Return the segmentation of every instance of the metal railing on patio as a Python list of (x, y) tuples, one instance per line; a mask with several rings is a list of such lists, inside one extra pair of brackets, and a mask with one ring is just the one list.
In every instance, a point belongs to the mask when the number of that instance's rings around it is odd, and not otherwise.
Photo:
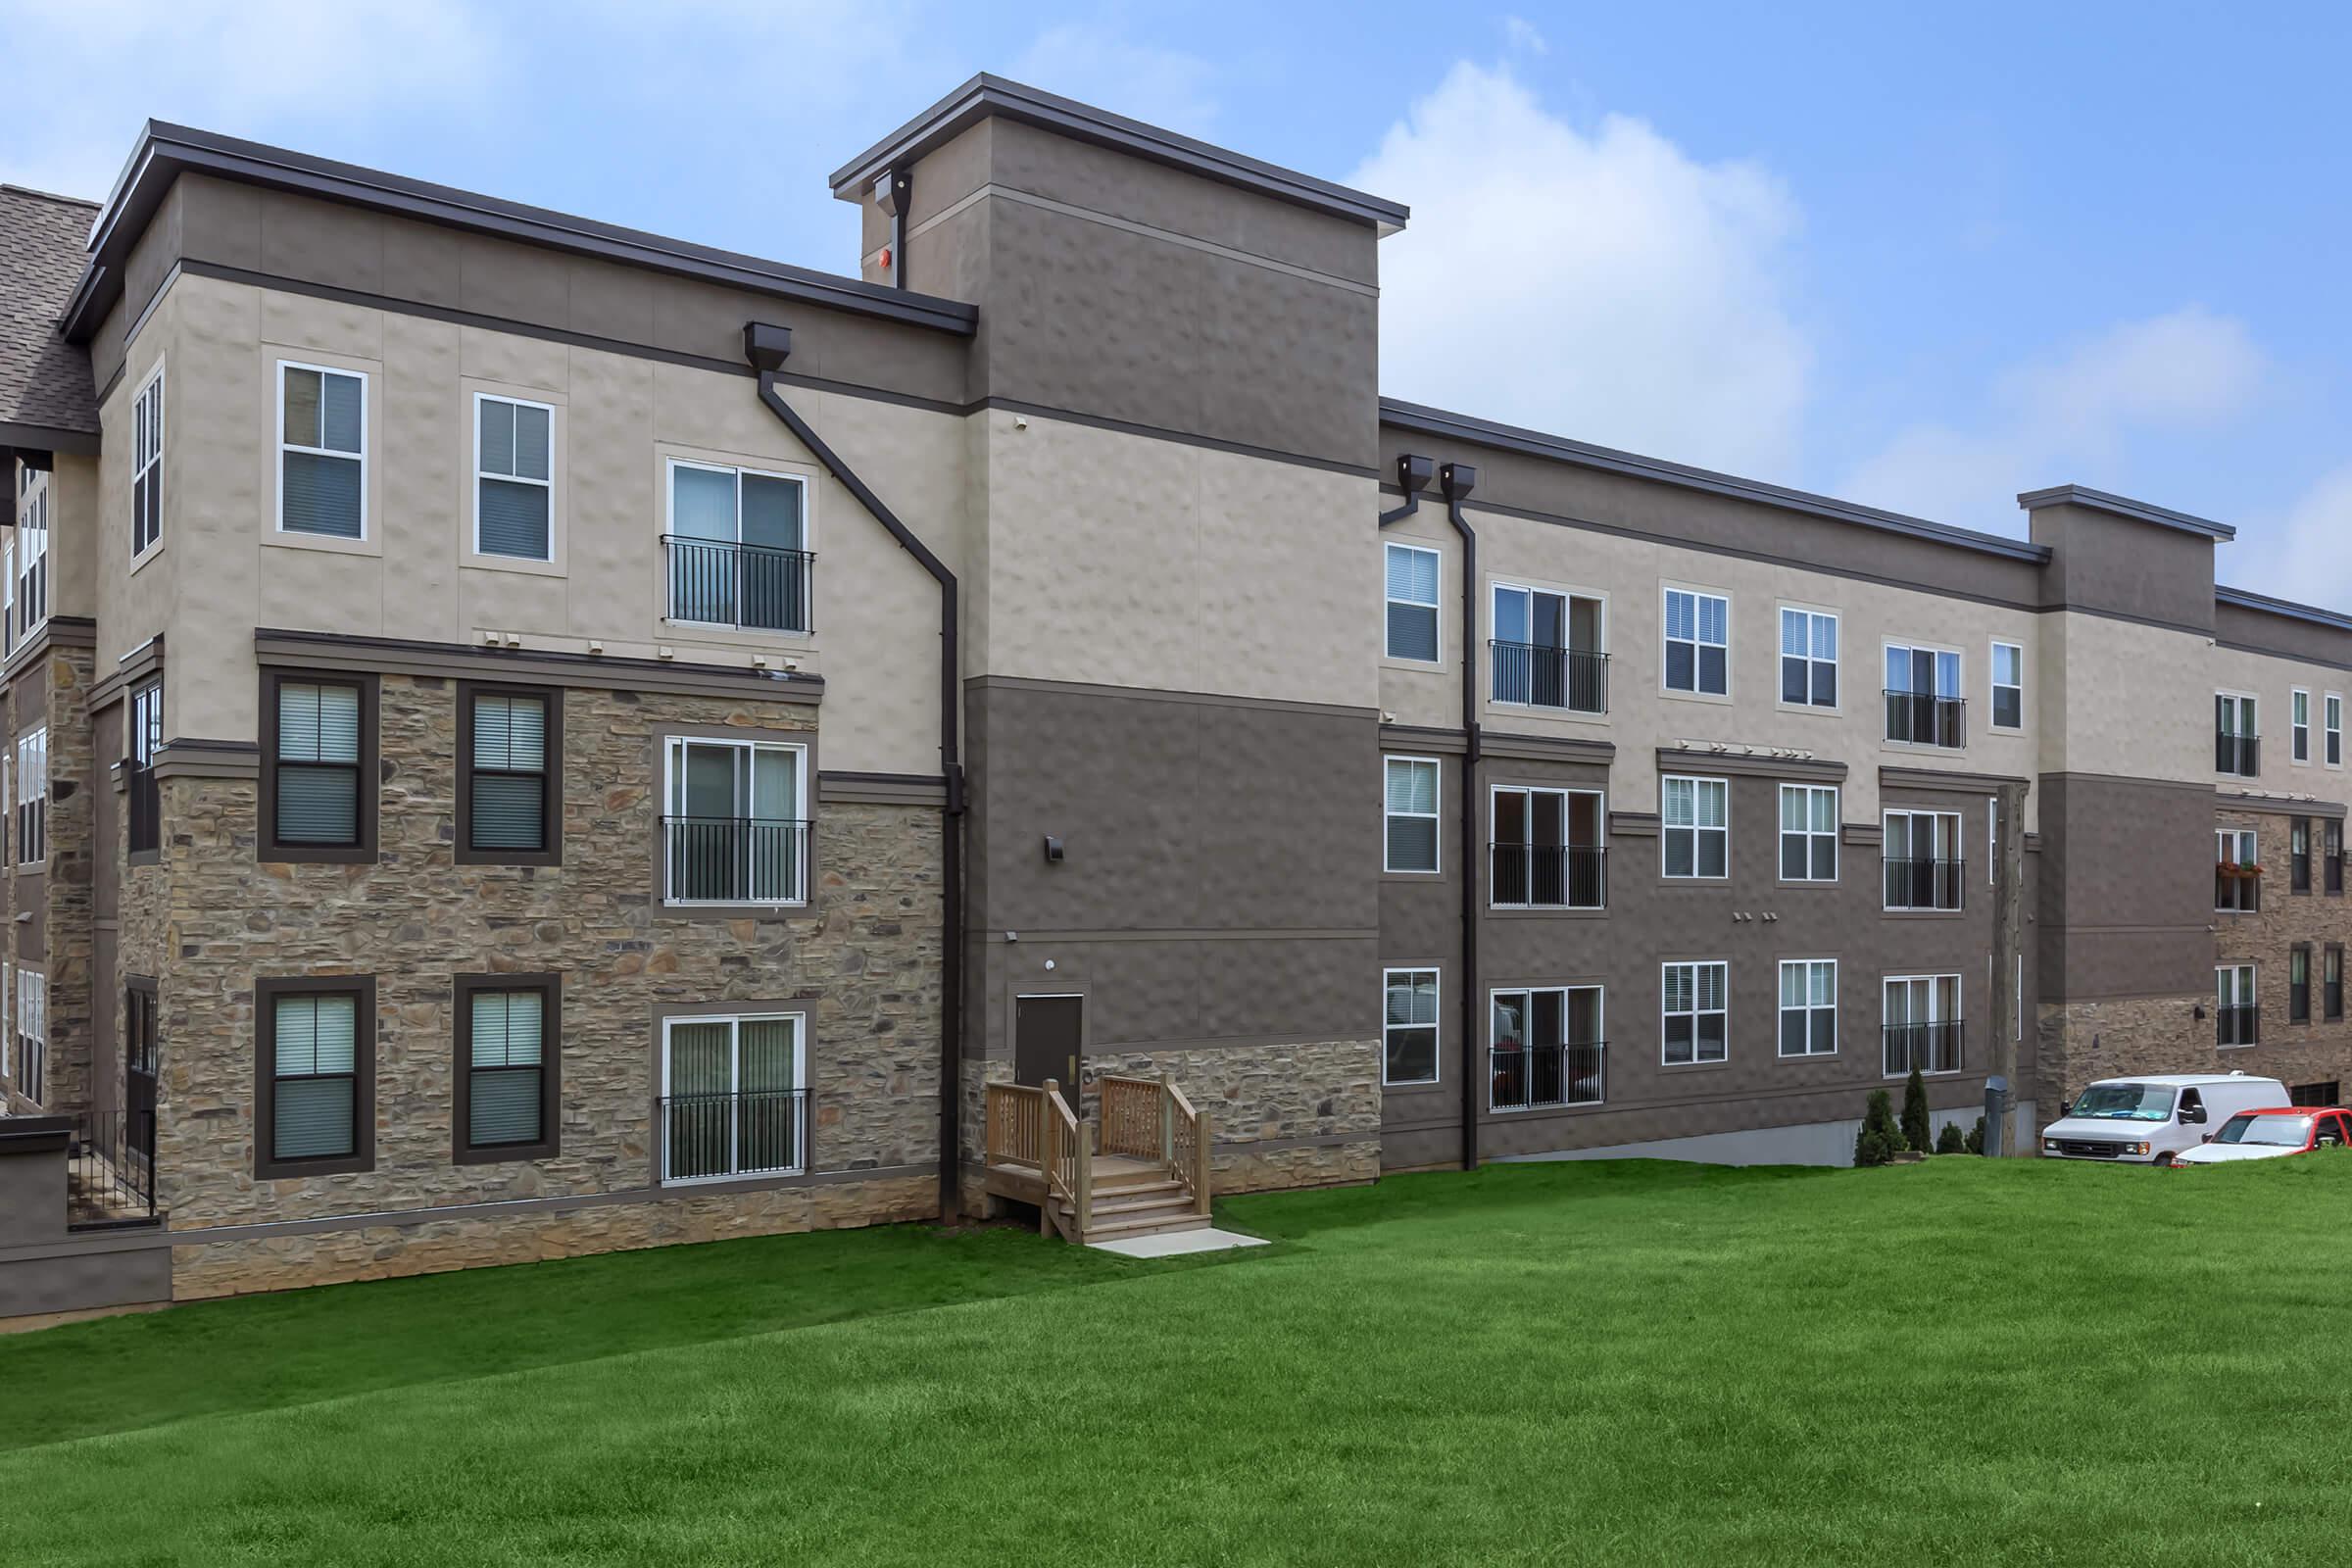
[(1606, 901), (1605, 849), (1592, 846), (1543, 846), (1494, 842), (1490, 845), (1492, 872), (1491, 902), (1496, 907), (1522, 907), (1603, 908)]
[(666, 1096), (659, 1101), (662, 1182), (675, 1183), (747, 1175), (792, 1173), (807, 1169), (806, 1089), (702, 1093)]
[(1889, 909), (1959, 910), (1962, 906), (1965, 867), (1964, 859), (1884, 858), (1884, 906)]
[(1915, 1067), (1925, 1074), (1957, 1072), (1962, 1069), (1964, 1038), (1963, 1020), (1949, 1020), (1886, 1025), (1884, 1029), (1884, 1070), (1886, 1077), (1905, 1076)]
[(1966, 744), (1965, 699), (1926, 693), (1888, 689), (1884, 692), (1886, 711), (1886, 740), (1944, 748), (1958, 748)]
[(2216, 1007), (2217, 1047), (2248, 1046), (2259, 1044), (2259, 1004), (2234, 1004)]
[(804, 634), (810, 631), (811, 552), (667, 535), (662, 539), (668, 553), (668, 618), (675, 621)]
[(2216, 732), (2217, 772), (2249, 778), (2260, 774), (2260, 739), (2258, 735)]
[(68, 1153), (68, 1217), (70, 1230), (151, 1223), (155, 1216), (155, 1124), (152, 1110), (118, 1109), (112, 1112), (77, 1112)]
[(1606, 711), (1608, 655), (1596, 651), (1494, 640), (1490, 642), (1493, 662), (1493, 701), (1503, 704), (1516, 704), (1596, 714)]
[(664, 842), (664, 903), (790, 904), (806, 901), (810, 823), (805, 820), (736, 817), (666, 816), (662, 819)]
[(1547, 1046), (1498, 1047), (1491, 1050), (1491, 1108), (1496, 1110), (1537, 1108), (1602, 1103), (1605, 1090), (1605, 1042), (1582, 1042)]

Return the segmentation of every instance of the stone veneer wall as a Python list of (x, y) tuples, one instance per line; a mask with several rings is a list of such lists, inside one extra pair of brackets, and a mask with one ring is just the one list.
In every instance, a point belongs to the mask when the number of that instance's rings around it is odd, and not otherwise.
[[(172, 1232), (530, 1200), (645, 1192), (654, 1182), (659, 1009), (732, 1001), (807, 1010), (812, 1164), (818, 1172), (874, 1170), (877, 1181), (654, 1196), (630, 1204), (542, 1209), (175, 1247), (179, 1294), (209, 1294), (681, 1240), (935, 1213), (937, 1178), (905, 1171), (937, 1160), (940, 839), (934, 808), (835, 804), (818, 808), (809, 910), (760, 918), (670, 910), (658, 903), (655, 876), (663, 726), (813, 733), (813, 707), (578, 689), (564, 694), (562, 868), (455, 864), (455, 689), (451, 681), (392, 674), (382, 678), (379, 861), (358, 866), (257, 862), (257, 784), (248, 778), (166, 778), (160, 900), (124, 899), (124, 956), (164, 951), (158, 1194)], [(363, 975), (376, 976), (376, 1147), (372, 1171), (264, 1182), (253, 1177), (254, 983), (260, 977)], [(464, 1166), (452, 1162), (453, 975), (557, 971), (563, 980), (561, 1152), (544, 1160)]]
[[(46, 1020), (45, 1090), (41, 1109), (56, 1115), (86, 1112), (92, 1104), (92, 1025), (91, 999), (94, 885), (93, 794), (99, 775), (93, 761), (88, 697), (93, 681), (93, 650), (54, 642), (44, 657), (16, 676), (20, 682), (38, 682), (45, 716), (21, 722), (19, 733), (45, 721), (49, 734), (46, 873), (38, 879), (17, 879), (14, 864), (19, 849), (13, 808), (6, 840), (10, 870), (10, 929), (22, 908), (16, 900), (37, 888), (42, 902), (43, 953), (38, 961), (22, 958), (15, 937), (8, 941), (8, 958), (21, 971), (27, 966), (44, 974)], [(15, 1038), (20, 990), (13, 982), (7, 996), (11, 1068), (20, 1067)]]
[[(2252, 961), (2257, 964), (2258, 1045), (2218, 1051), (2219, 1070), (2237, 1069), (2274, 1076), (2290, 1086), (2330, 1081), (2352, 1083), (2352, 1021), (2325, 1019), (2325, 950), (2330, 942), (2352, 949), (2352, 895), (2327, 895), (2322, 818), (2311, 818), (2311, 893), (2291, 893), (2291, 814), (2224, 810), (2217, 814), (2221, 829), (2255, 829), (2258, 860), (2264, 869), (2257, 911), (2251, 914), (2216, 913), (2216, 963)], [(2300, 942), (2311, 947), (2311, 1002), (2309, 1022), (2289, 1022), (2290, 950)]]
[(1212, 1118), (1215, 1192), (1220, 1195), (1377, 1180), (1380, 1170), (1382, 1105), (1380, 1042), (1374, 1039), (1258, 1046), (1120, 1051), (1089, 1055), (1082, 1061), (1084, 1115), (1100, 1114), (1096, 1082), (1102, 1073), (1170, 1078), (1196, 1107)]
[[(2227, 1071), (2242, 1063), (2218, 1059), (2235, 1053), (2217, 1053), (2210, 991), (2194, 995), (2041, 1004), (2037, 1007), (2038, 1046), (2035, 1095), (2036, 1112), (2044, 1123), (2056, 1117), (2059, 1104), (2071, 1101), (2085, 1085), (2103, 1078), (2138, 1074)], [(2201, 1004), (2207, 1016), (2194, 1017)]]

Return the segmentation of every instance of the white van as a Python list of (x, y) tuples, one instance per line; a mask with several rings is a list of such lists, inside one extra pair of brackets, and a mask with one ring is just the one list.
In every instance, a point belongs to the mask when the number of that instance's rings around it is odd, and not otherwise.
[(2217, 1129), (2239, 1111), (2288, 1105), (2290, 1094), (2278, 1079), (2236, 1073), (2155, 1075), (2102, 1080), (2089, 1085), (2042, 1133), (2041, 1153), (2048, 1157), (2163, 1165), (2178, 1152), (2200, 1145), (2206, 1133)]

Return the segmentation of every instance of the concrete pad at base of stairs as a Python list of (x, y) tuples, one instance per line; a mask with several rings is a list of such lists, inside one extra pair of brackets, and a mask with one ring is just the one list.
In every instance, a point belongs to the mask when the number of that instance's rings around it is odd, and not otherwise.
[(1210, 1228), (1089, 1244), (1095, 1249), (1129, 1257), (1153, 1258), (1270, 1245), (1265, 1240)]

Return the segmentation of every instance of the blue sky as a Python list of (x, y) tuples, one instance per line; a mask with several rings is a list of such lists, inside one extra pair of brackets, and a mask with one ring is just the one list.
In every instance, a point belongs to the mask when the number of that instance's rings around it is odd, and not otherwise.
[(0, 0), (0, 30), (16, 63), (0, 136), (0, 180), (101, 196), (151, 115), (837, 271), (855, 268), (854, 215), (824, 193), (827, 172), (976, 70), (993, 70), (1411, 204), (1414, 225), (1383, 245), (1383, 391), (2001, 532), (2022, 531), (2017, 490), (2081, 481), (2238, 524), (2224, 581), (2352, 607), (2350, 203), (2342, 195), (2352, 113), (2340, 86), (2352, 13), (2275, 6), (2254, 19), (2165, 6), (1771, 7), (929, 4), (685, 0), (664, 7), (467, 5), (455, 0), (184, 0), (177, 5)]

